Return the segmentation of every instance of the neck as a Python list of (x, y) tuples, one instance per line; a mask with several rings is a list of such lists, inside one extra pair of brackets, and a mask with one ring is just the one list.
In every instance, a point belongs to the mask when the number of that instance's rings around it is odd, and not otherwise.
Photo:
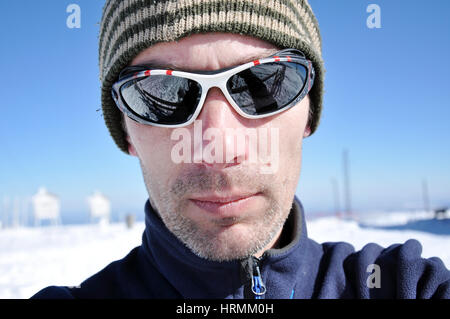
[(280, 243), (281, 236), (284, 227), (282, 227), (277, 233), (271, 241), (262, 249), (253, 255), (256, 257), (259, 258), (264, 254), (265, 250), (266, 251), (273, 248), (278, 248)]

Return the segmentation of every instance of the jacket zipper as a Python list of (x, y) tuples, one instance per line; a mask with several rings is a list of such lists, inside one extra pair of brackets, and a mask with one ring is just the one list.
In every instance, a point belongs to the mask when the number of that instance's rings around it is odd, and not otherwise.
[(260, 270), (260, 259), (256, 258), (257, 257), (252, 257), (253, 259), (253, 265), (252, 284), (251, 289), (255, 296), (255, 299), (263, 299), (263, 297), (266, 292), (266, 288), (263, 281)]

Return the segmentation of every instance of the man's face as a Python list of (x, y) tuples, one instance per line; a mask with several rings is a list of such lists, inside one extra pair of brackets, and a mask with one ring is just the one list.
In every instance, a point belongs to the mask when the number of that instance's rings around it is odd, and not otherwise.
[[(232, 260), (254, 255), (259, 256), (265, 250), (274, 246), (291, 208), (301, 166), (302, 139), (310, 133), (307, 124), (309, 108), (309, 96), (287, 111), (262, 119), (246, 119), (236, 113), (218, 88), (212, 88), (208, 93), (205, 103), (196, 123), (185, 128), (191, 138), (188, 142), (192, 148), (192, 161), (179, 163), (173, 159), (173, 150), (181, 140), (172, 138), (175, 129), (147, 126), (125, 118), (128, 135), (129, 153), (139, 158), (151, 204), (158, 212), (166, 226), (197, 255), (213, 260)], [(217, 33), (192, 35), (177, 42), (157, 44), (142, 52), (132, 61), (132, 65), (151, 63), (159, 65), (169, 64), (186, 71), (215, 70), (238, 65), (267, 56), (277, 51), (277, 48), (266, 42), (257, 39), (239, 35)], [(223, 146), (223, 161), (210, 162), (206, 160), (194, 161), (193, 157), (211, 144), (213, 140), (195, 138), (194, 126), (206, 133), (211, 127), (220, 134), (220, 143), (214, 144)], [(256, 160), (249, 161), (251, 151), (261, 149), (262, 138), (237, 140), (235, 133), (238, 129), (251, 129), (255, 132), (265, 132), (266, 154), (271, 154), (270, 159), (257, 152)], [(229, 155), (233, 160), (224, 160)]]

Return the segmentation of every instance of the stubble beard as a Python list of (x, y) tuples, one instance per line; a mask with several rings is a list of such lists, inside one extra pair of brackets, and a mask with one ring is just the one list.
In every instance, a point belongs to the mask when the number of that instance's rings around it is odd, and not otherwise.
[[(292, 197), (289, 203), (283, 200), (284, 185), (272, 175), (258, 174), (258, 170), (254, 170), (242, 167), (233, 169), (232, 173), (223, 174), (219, 173), (212, 173), (200, 167), (185, 172), (178, 176), (174, 183), (168, 187), (164, 187), (153, 179), (141, 161), (140, 162), (145, 184), (147, 188), (153, 208), (157, 211), (166, 227), (184, 244), (194, 253), (202, 258), (215, 261), (228, 261), (242, 259), (255, 254), (269, 245), (283, 226), (287, 218), (292, 202)], [(260, 217), (245, 221), (245, 225), (239, 221), (231, 226), (223, 227), (206, 227), (187, 217), (183, 213), (189, 204), (189, 200), (185, 199), (185, 195), (210, 190), (215, 190), (219, 191), (228, 189), (232, 186), (240, 186), (245, 189), (256, 190), (265, 196), (268, 203), (268, 208), (260, 213)], [(241, 227), (238, 231), (235, 227)]]

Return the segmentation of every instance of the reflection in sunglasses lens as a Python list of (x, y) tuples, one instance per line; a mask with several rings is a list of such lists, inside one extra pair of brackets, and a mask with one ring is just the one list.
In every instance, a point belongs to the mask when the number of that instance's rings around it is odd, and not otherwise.
[(227, 88), (231, 96), (236, 103), (246, 114), (253, 115), (261, 115), (277, 111), (290, 104), (301, 92), (305, 84), (307, 75), (307, 69), (302, 65), (291, 62), (279, 62), (271, 63), (261, 64), (242, 71), (231, 77), (227, 84)]
[(158, 124), (180, 124), (188, 121), (193, 115), (201, 97), (201, 87), (197, 82), (187, 79), (175, 76), (157, 75), (153, 75), (144, 78), (129, 82), (123, 85), (121, 89), (122, 96), (128, 107), (135, 115)]

